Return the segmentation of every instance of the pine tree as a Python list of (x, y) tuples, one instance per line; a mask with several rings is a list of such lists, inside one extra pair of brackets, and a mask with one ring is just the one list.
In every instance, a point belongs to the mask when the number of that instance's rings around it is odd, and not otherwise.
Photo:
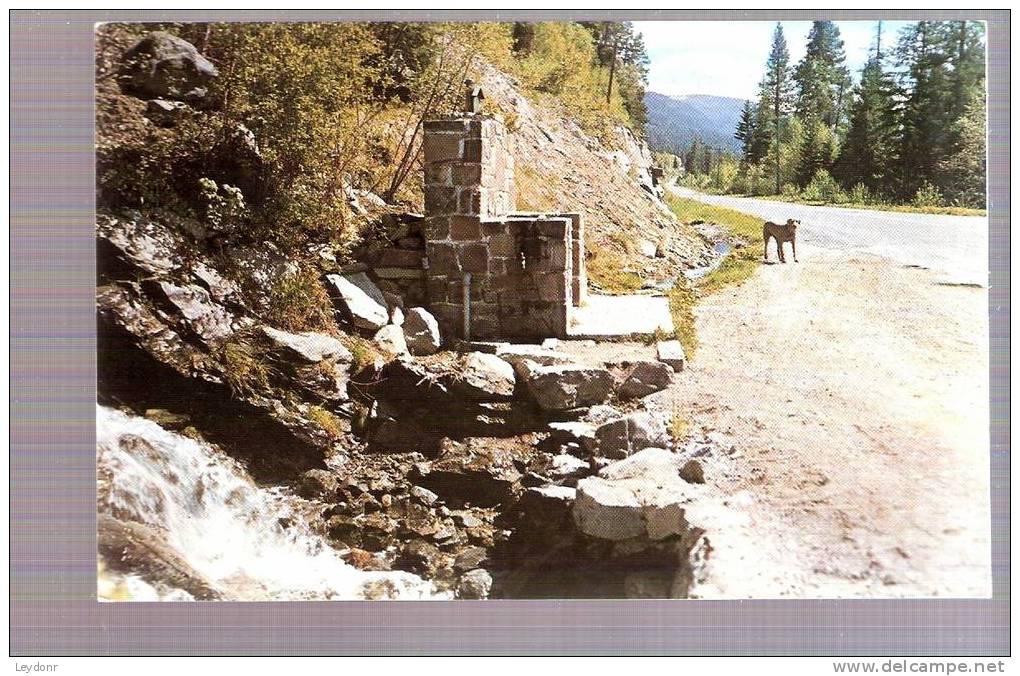
[(755, 133), (755, 120), (756, 114), (755, 105), (749, 100), (745, 100), (741, 115), (734, 137), (741, 142), (742, 156), (743, 161), (747, 162), (751, 162), (751, 151)]
[(856, 89), (851, 108), (849, 127), (841, 147), (839, 157), (834, 166), (834, 175), (847, 189), (861, 183), (873, 191), (887, 188), (885, 183), (893, 171), (897, 125), (895, 103), (895, 86), (889, 75), (885, 72), (881, 50), (881, 22), (879, 22), (876, 49), (862, 70), (860, 83)]
[(904, 72), (904, 89), (908, 92), (903, 108), (901, 137), (899, 143), (899, 185), (901, 197), (909, 197), (925, 182), (935, 182), (939, 159), (944, 156), (949, 144), (948, 132), (952, 122), (952, 109), (955, 105), (952, 100), (948, 63), (946, 26), (944, 22), (921, 21), (904, 29), (897, 52), (899, 63)]
[(953, 131), (959, 140), (952, 154), (940, 162), (939, 169), (944, 178), (945, 194), (951, 201), (966, 206), (984, 208), (986, 200), (986, 107), (984, 93), (979, 93), (972, 98), (961, 117), (954, 125)]
[(770, 167), (774, 173), (776, 194), (781, 191), (782, 160), (784, 154), (778, 146), (782, 139), (782, 127), (793, 110), (794, 84), (789, 63), (789, 54), (781, 23), (777, 22), (773, 37), (771, 50), (766, 65), (766, 73), (761, 85), (761, 96), (758, 108), (759, 115), (756, 121), (756, 143), (752, 144), (756, 155), (762, 150), (760, 158), (770, 153), (773, 157), (774, 165)]
[(797, 86), (796, 114), (805, 122), (816, 119), (829, 126), (833, 131), (837, 131), (845, 117), (850, 79), (845, 63), (844, 45), (838, 28), (833, 21), (814, 21), (809, 33), (806, 54), (795, 70), (793, 78)]

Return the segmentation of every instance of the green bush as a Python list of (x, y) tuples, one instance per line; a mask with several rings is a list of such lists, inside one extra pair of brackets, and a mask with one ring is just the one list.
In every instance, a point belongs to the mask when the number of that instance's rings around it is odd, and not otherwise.
[(310, 266), (300, 266), (296, 272), (279, 277), (270, 290), (266, 318), (272, 324), (288, 331), (325, 331), (331, 333), (337, 332), (332, 303), (316, 271)]
[(849, 202), (856, 204), (871, 204), (876, 200), (867, 186), (862, 183), (857, 183), (852, 188), (849, 195)]
[(938, 207), (945, 206), (945, 200), (940, 190), (930, 182), (926, 181), (918, 189), (913, 199), (914, 206), (921, 207)]
[(827, 170), (821, 169), (816, 172), (814, 176), (802, 192), (802, 196), (805, 200), (820, 201), (831, 203), (838, 203), (847, 201), (847, 197), (845, 193), (839, 185)]

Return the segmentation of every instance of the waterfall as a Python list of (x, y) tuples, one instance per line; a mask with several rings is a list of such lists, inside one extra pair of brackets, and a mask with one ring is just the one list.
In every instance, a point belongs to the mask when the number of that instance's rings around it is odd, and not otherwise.
[[(348, 565), (322, 537), (312, 532), (296, 507), (296, 499), (281, 490), (258, 487), (239, 463), (209, 445), (162, 429), (151, 421), (99, 405), (97, 415), (98, 510), (101, 515), (129, 525), (142, 524), (145, 532), (158, 534), (153, 550), (168, 550), (173, 561), (181, 560), (223, 599), (234, 600), (359, 599), (393, 598), (404, 599), (436, 598), (434, 588), (419, 577), (405, 572), (365, 572)], [(145, 579), (145, 572), (118, 570), (117, 562), (100, 561), (100, 599), (177, 600), (193, 597), (166, 580)]]

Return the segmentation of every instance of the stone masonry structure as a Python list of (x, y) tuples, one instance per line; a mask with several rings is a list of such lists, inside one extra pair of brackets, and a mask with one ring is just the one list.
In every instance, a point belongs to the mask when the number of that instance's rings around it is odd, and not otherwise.
[(477, 339), (566, 337), (573, 308), (584, 302), (587, 290), (584, 253), (584, 226), (580, 214), (515, 213), (514, 160), (509, 150), (507, 131), (501, 121), (485, 115), (465, 113), (453, 118), (425, 121), (423, 139), (425, 215), (423, 227), (426, 249), (426, 282), (429, 307), (439, 322), (444, 337)]

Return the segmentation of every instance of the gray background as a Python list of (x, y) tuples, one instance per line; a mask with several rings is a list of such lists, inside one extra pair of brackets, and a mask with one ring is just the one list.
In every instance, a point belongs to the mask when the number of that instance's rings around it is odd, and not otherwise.
[[(91, 11), (11, 12), (11, 216), (10, 649), (12, 655), (339, 654), (658, 654), (1003, 655), (1009, 653), (1009, 230), (1009, 11), (720, 11), (448, 12)], [(989, 21), (989, 185), (992, 436), (991, 476), (994, 596), (987, 600), (535, 601), (98, 604), (95, 600), (95, 344), (94, 265), (93, 30), (96, 21), (319, 20), (550, 20), (554, 19), (627, 20), (806, 20), (819, 19), (985, 19)]]

